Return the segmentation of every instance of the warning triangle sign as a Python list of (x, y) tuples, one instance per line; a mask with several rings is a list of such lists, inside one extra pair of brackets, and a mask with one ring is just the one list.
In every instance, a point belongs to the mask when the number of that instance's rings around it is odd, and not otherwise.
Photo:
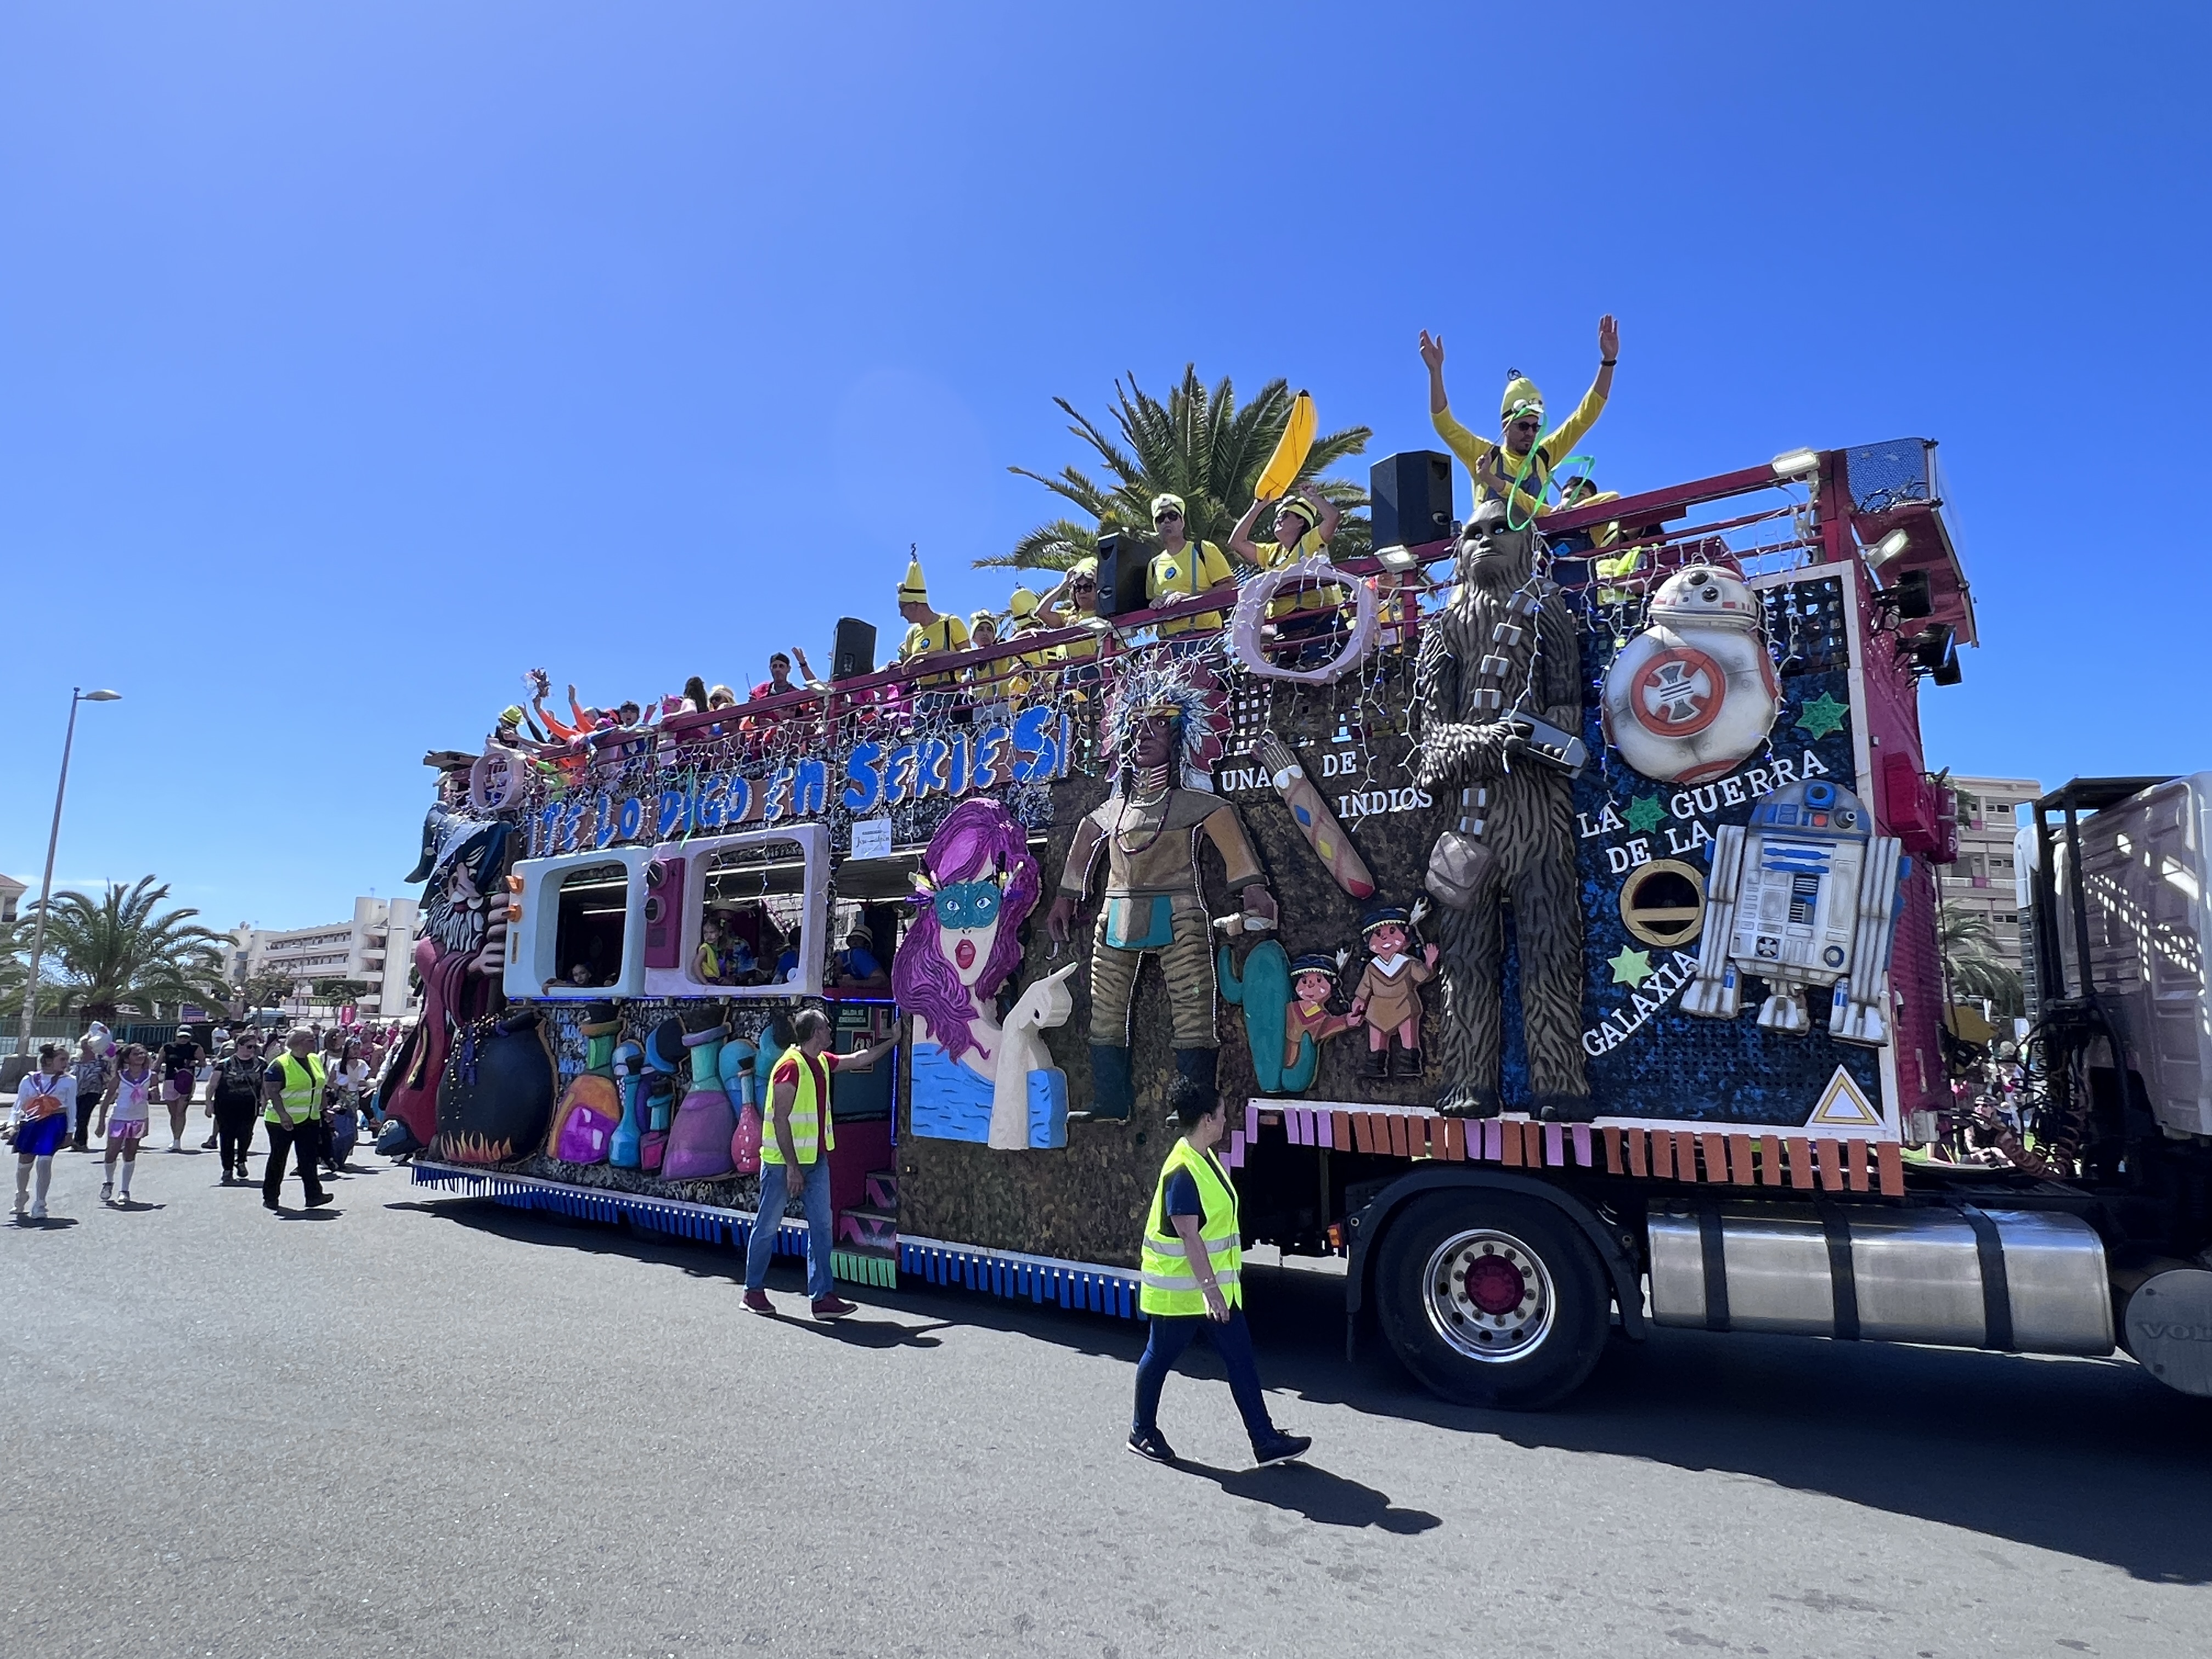
[(1808, 1120), (1808, 1126), (1843, 1127), (1881, 1127), (1882, 1117), (1840, 1063), (1821, 1094)]

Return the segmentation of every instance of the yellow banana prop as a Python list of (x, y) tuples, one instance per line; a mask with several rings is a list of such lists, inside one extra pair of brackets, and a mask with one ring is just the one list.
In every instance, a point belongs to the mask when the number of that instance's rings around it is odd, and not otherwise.
[(1265, 501), (1284, 496), (1297, 479), (1314, 442), (1317, 428), (1316, 409), (1310, 392), (1301, 390), (1296, 394), (1286, 425), (1255, 488), (1255, 498)]

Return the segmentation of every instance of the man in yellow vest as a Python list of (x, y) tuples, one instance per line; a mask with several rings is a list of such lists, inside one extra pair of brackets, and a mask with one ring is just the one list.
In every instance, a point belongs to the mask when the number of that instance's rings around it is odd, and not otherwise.
[(795, 1042), (775, 1063), (770, 1074), (768, 1119), (761, 1148), (760, 1197), (747, 1249), (744, 1305), (750, 1310), (771, 1316), (777, 1310), (763, 1288), (779, 1224), (793, 1196), (800, 1198), (807, 1226), (807, 1289), (815, 1318), (835, 1319), (855, 1312), (855, 1305), (835, 1294), (830, 1263), (835, 1230), (828, 1154), (836, 1146), (829, 1079), (836, 1071), (867, 1069), (892, 1051), (898, 1041), (897, 1032), (865, 1050), (842, 1054), (828, 1052), (834, 1030), (827, 1012), (812, 1007), (802, 1010), (792, 1022)]
[(326, 1077), (310, 1029), (295, 1026), (288, 1036), (286, 1049), (267, 1069), (264, 1077), (264, 1119), (270, 1149), (263, 1182), (263, 1203), (267, 1209), (278, 1211), (287, 1158), (295, 1154), (308, 1208), (318, 1207), (331, 1201), (320, 1185), (318, 1170)]
[(1148, 1343), (1137, 1369), (1133, 1424), (1127, 1443), (1130, 1450), (1153, 1462), (1174, 1462), (1176, 1455), (1157, 1426), (1157, 1412), (1164, 1380), (1177, 1359), (1201, 1329), (1206, 1330), (1223, 1364), (1259, 1466), (1290, 1462), (1305, 1455), (1311, 1437), (1285, 1434), (1268, 1417), (1241, 1301), (1241, 1231), (1236, 1190), (1212, 1149), (1225, 1132), (1227, 1115), (1213, 1091), (1192, 1078), (1179, 1075), (1169, 1089), (1169, 1109), (1183, 1133), (1171, 1147), (1160, 1174), (1142, 1245), (1139, 1307), (1150, 1322)]

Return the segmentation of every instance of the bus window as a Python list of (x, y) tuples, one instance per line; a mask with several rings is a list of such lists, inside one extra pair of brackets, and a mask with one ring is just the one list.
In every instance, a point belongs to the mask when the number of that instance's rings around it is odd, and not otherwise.
[(516, 866), (515, 916), (510, 925), (504, 987), (509, 998), (562, 1000), (639, 996), (643, 991), (642, 917), (649, 850), (627, 848), (519, 862)]
[(664, 886), (679, 892), (684, 921), (680, 956), (665, 966), (657, 956), (645, 979), (649, 995), (781, 998), (817, 994), (822, 988), (824, 945), (819, 924), (827, 913), (827, 834), (818, 826), (798, 826), (788, 831), (756, 831), (688, 842), (660, 849), (661, 860), (684, 862), (680, 884), (664, 877)]
[(564, 874), (559, 886), (554, 963), (563, 988), (610, 987), (618, 981), (623, 963), (628, 905), (628, 872), (619, 862), (591, 866)]

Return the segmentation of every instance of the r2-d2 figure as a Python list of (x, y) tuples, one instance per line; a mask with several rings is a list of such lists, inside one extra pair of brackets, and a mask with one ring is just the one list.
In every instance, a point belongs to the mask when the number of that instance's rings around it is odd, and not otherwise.
[(1741, 1012), (1741, 977), (1755, 975), (1771, 988), (1757, 1018), (1763, 1030), (1801, 1036), (1810, 1029), (1803, 990), (1810, 984), (1833, 988), (1829, 1030), (1836, 1039), (1872, 1047), (1887, 1042), (1889, 957), (1899, 902), (1899, 842), (1874, 834), (1871, 813), (1850, 789), (1812, 780), (1784, 787), (1758, 803), (1745, 826), (1723, 826), (1714, 836), (1698, 971), (1681, 999), (1685, 1012), (1703, 1018), (1732, 1019)]

